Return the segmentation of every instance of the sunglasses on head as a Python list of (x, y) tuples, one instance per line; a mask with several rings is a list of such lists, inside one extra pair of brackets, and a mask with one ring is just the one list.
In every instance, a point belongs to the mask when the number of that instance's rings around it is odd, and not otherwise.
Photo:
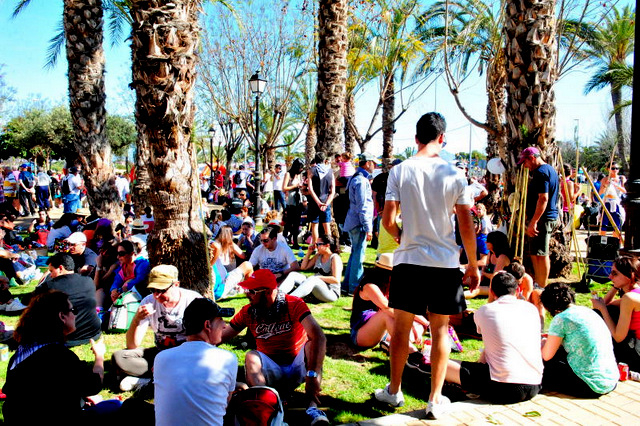
[(263, 289), (246, 289), (245, 292), (247, 294), (252, 295), (252, 296), (257, 294), (260, 293), (264, 292), (268, 290), (269, 289), (265, 288)]
[(173, 285), (173, 282), (170, 286), (165, 289), (153, 289), (151, 290), (154, 295), (162, 295), (166, 293)]

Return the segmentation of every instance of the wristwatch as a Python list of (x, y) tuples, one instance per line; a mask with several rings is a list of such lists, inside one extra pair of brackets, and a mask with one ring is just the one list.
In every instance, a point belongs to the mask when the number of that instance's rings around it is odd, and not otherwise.
[(316, 378), (318, 377), (318, 373), (316, 371), (312, 370), (308, 370), (305, 377)]

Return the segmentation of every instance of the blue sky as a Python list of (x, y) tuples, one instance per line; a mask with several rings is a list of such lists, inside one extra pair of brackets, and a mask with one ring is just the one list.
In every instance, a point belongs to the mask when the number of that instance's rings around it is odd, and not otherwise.
[[(51, 106), (67, 103), (66, 59), (63, 51), (56, 66), (52, 69), (45, 69), (48, 41), (56, 32), (62, 16), (62, 0), (35, 0), (16, 18), (11, 17), (16, 1), (0, 0), (0, 64), (4, 64), (3, 71), (6, 83), (15, 89), (18, 108), (38, 100), (44, 100)], [(588, 75), (585, 70), (579, 70), (563, 77), (556, 85), (557, 129), (556, 138), (562, 140), (573, 140), (575, 124), (579, 121), (581, 143), (594, 143), (598, 136), (606, 129), (611, 102), (608, 91), (595, 92), (586, 96), (582, 94)], [(458, 110), (443, 80), (439, 81), (412, 105), (396, 125), (397, 130), (394, 140), (396, 151), (402, 151), (405, 147), (414, 146), (413, 138), (415, 123), (422, 114), (435, 109), (444, 114), (448, 122), (448, 150), (455, 152), (468, 150), (470, 136), (473, 149), (484, 150), (486, 136), (481, 129), (470, 127), (468, 122)], [(107, 65), (106, 82), (108, 112), (125, 115), (133, 110), (134, 94), (127, 86), (130, 80), (130, 49), (127, 41), (112, 47), (107, 36), (105, 51)], [(483, 121), (486, 101), (484, 80), (476, 78), (471, 80), (461, 90), (462, 101), (474, 118)], [(357, 96), (358, 126), (362, 129), (368, 125), (368, 107), (375, 103), (375, 94), (371, 89)], [(370, 143), (370, 152), (381, 154), (381, 134)]]

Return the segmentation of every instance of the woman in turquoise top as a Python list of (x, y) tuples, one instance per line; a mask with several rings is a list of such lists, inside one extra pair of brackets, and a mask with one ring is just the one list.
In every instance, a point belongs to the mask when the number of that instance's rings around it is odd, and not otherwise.
[(615, 389), (619, 377), (619, 373), (613, 351), (613, 347), (609, 332), (605, 323), (595, 312), (585, 307), (575, 305), (575, 294), (566, 283), (554, 283), (547, 286), (542, 293), (541, 302), (553, 317), (548, 333), (548, 337), (544, 343), (541, 353), (545, 362), (542, 384), (544, 388), (583, 398), (595, 398), (608, 393)]

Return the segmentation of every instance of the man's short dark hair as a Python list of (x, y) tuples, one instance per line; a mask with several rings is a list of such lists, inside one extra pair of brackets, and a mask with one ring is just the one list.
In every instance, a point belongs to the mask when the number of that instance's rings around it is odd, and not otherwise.
[(499, 297), (506, 295), (514, 295), (518, 286), (518, 282), (513, 275), (504, 271), (500, 271), (495, 274), (491, 281), (490, 286), (491, 289), (496, 296)]
[(431, 112), (423, 115), (416, 124), (416, 136), (419, 142), (425, 145), (439, 137), (441, 135), (445, 133), (446, 129), (446, 122), (443, 116), (436, 112)]
[(277, 237), (278, 233), (278, 228), (270, 226), (266, 226), (260, 233), (261, 235), (268, 234), (269, 238), (272, 239)]
[(209, 299), (203, 298), (196, 298), (188, 305), (184, 312), (183, 319), (183, 324), (185, 328), (185, 332), (186, 336), (199, 334), (204, 328), (205, 321), (213, 320), (213, 319), (224, 316), (227, 317), (233, 314), (233, 308), (229, 309), (221, 309), (216, 303)]
[(316, 153), (313, 159), (312, 164), (323, 164), (325, 161), (326, 157), (324, 153), (323, 152), (319, 152), (317, 153)]
[(74, 261), (71, 256), (65, 253), (57, 253), (50, 257), (47, 261), (47, 265), (51, 265), (55, 268), (59, 268), (61, 266), (67, 271), (74, 271), (75, 267)]

